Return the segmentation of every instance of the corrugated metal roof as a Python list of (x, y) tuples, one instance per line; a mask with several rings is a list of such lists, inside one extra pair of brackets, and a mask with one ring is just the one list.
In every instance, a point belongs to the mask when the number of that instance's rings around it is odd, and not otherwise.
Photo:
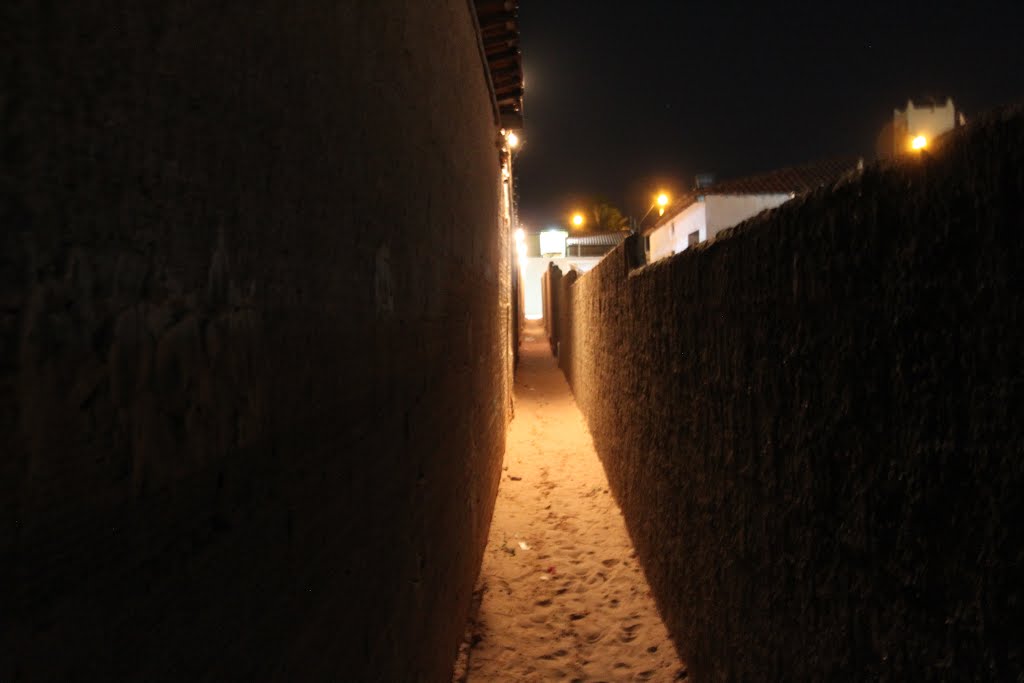
[(566, 238), (566, 246), (616, 246), (624, 240), (627, 234), (624, 232), (609, 233), (570, 237)]

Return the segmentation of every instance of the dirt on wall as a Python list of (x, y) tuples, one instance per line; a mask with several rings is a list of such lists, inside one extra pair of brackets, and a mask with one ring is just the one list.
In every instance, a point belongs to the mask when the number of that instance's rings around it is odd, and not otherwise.
[(1024, 354), (1024, 238), (1024, 112), (1011, 109), (995, 113), (946, 138), (920, 158), (869, 167), (859, 175), (743, 224), (712, 242), (635, 271), (627, 267), (628, 243), (563, 292), (562, 364), (587, 419), (662, 611), (695, 680), (1019, 680), (1024, 674), (1024, 540)]
[(0, 7), (3, 95), (0, 110), (0, 661), (0, 680), (443, 680), (450, 670), (477, 575), (497, 486), (508, 411), (508, 327), (507, 228), (499, 220), (500, 172), (494, 114), (470, 7), (465, 1), (304, 3), (258, 0), (246, 3), (138, 2), (64, 3), (13, 0)]

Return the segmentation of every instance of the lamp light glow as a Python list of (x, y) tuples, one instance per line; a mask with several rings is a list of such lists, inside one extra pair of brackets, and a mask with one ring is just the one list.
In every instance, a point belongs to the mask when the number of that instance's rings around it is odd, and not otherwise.
[(927, 138), (923, 135), (918, 135), (911, 140), (911, 148), (914, 150), (921, 150), (927, 147), (928, 143)]
[(665, 193), (659, 193), (656, 200), (657, 205), (658, 205), (664, 209), (667, 205), (669, 201), (669, 196)]
[(514, 234), (514, 238), (517, 243), (522, 243), (525, 238), (525, 234), (524, 229), (520, 228), (515, 230)]
[(582, 226), (584, 222), (584, 218), (582, 214), (577, 212), (572, 217), (572, 222), (574, 226), (578, 227)]
[(520, 139), (515, 133), (510, 131), (506, 136), (506, 140), (510, 149), (514, 149), (519, 146)]

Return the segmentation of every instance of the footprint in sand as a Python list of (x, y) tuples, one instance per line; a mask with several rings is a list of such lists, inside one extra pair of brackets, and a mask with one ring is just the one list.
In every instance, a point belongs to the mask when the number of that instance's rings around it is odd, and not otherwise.
[(640, 626), (640, 624), (633, 624), (633, 625), (622, 628), (622, 632), (619, 637), (619, 640), (624, 643), (632, 642), (637, 636), (635, 632)]
[[(523, 332), (524, 342), (515, 386), (516, 414), (508, 432), (504, 470), (492, 521), (489, 545), (481, 572), (481, 583), (488, 586), (480, 605), (476, 633), (481, 635), (467, 644), (466, 653), (472, 652), (470, 683), (504, 680), (515, 681), (659, 681), (681, 669), (641, 572), (621, 514), (611, 494), (585, 424), (554, 361), (541, 325), (532, 322)], [(508, 549), (517, 545), (526, 528), (534, 530), (527, 548), (513, 556)]]

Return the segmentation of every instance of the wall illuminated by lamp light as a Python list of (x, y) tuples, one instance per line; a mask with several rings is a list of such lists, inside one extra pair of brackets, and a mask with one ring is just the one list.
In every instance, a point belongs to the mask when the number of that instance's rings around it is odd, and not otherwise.
[(568, 232), (561, 230), (548, 230), (540, 233), (540, 251), (542, 255), (564, 257), (565, 255), (565, 243), (568, 236)]

